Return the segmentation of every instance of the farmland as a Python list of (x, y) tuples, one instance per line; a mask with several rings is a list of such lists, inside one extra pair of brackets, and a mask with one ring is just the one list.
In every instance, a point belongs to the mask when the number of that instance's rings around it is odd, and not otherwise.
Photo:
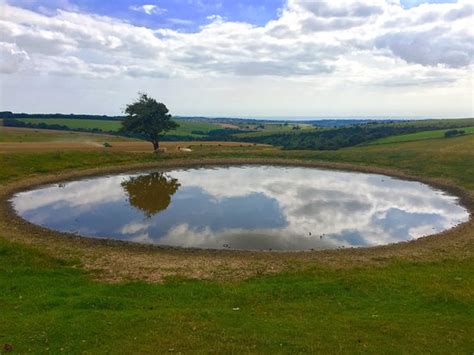
[[(380, 139), (370, 143), (371, 144), (382, 144), (404, 142), (431, 139), (444, 138), (445, 133), (449, 130), (443, 129), (445, 130), (424, 131), (416, 133), (410, 134), (391, 136), (384, 138)], [(474, 127), (464, 127), (460, 129), (465, 132), (463, 134), (474, 134)]]
[(106, 120), (78, 119), (66, 119), (62, 118), (58, 119), (52, 118), (41, 119), (35, 118), (24, 118), (19, 121), (36, 124), (41, 123), (45, 123), (51, 125), (59, 125), (66, 126), (71, 129), (96, 129), (104, 131), (118, 131), (120, 127), (120, 121), (114, 120)]
[[(98, 130), (106, 132), (117, 132), (121, 126), (120, 120), (105, 120), (83, 119), (51, 118), (20, 118), (19, 121), (27, 123), (36, 124), (45, 123), (43, 124), (65, 126), (71, 129)], [(169, 132), (168, 135), (189, 136), (200, 136), (200, 134), (192, 133), (196, 131), (207, 132), (213, 129), (221, 128), (220, 125), (204, 122), (185, 120), (178, 120), (177, 121), (180, 126), (178, 129)]]
[[(110, 352), (118, 348), (125, 352), (169, 351), (184, 352), (199, 348), (216, 352), (329, 352), (333, 351), (379, 353), (388, 347), (395, 352), (422, 352), (435, 348), (439, 353), (472, 351), (474, 279), (472, 275), (473, 255), (472, 222), (443, 236), (385, 248), (292, 254), (220, 252), (214, 253), (156, 249), (69, 239), (31, 230), (11, 222), (3, 206), (0, 210), (0, 305), (2, 312), (0, 327), (1, 340), (12, 345), (17, 352)], [(17, 182), (60, 174), (79, 174), (89, 168), (112, 169), (134, 165), (159, 166), (210, 161), (266, 161), (351, 167), (361, 169), (389, 169), (423, 180), (438, 181), (460, 187), (468, 197), (474, 192), (473, 170), (474, 134), (447, 139), (442, 138), (346, 148), (335, 151), (283, 150), (275, 147), (255, 146), (235, 146), (191, 144), (192, 152), (161, 154), (102, 151), (27, 152), (0, 154), (0, 178), (3, 194)]]
[(118, 141), (129, 141), (130, 139), (123, 137), (110, 135), (96, 134), (91, 134), (80, 132), (39, 129), (8, 127), (4, 127), (0, 126), (0, 143), (7, 143), (42, 142), (100, 142), (109, 141), (113, 142)]

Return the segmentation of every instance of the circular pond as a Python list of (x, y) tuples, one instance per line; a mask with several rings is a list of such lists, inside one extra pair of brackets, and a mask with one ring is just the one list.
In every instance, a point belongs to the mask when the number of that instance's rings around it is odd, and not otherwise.
[(180, 247), (261, 250), (295, 250), (328, 249), (379, 245), (408, 240), (440, 232), (468, 220), (469, 215), (466, 209), (459, 205), (457, 198), (418, 182), (405, 181), (381, 175), (327, 170), (311, 168), (267, 166), (243, 166), (172, 170), (98, 177), (51, 185), (16, 194), (11, 200), (18, 214), (30, 222), (58, 231), (73, 233), (85, 236)]

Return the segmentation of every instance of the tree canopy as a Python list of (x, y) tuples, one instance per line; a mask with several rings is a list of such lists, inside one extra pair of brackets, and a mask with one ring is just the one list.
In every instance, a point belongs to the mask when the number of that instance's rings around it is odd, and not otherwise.
[(151, 174), (132, 177), (128, 181), (123, 181), (121, 185), (128, 195), (130, 204), (143, 212), (147, 217), (151, 217), (161, 211), (165, 210), (169, 205), (171, 201), (171, 196), (179, 189), (180, 185), (177, 179), (169, 177), (159, 171)]
[(152, 143), (155, 151), (159, 149), (159, 141), (164, 132), (175, 129), (180, 125), (170, 119), (173, 117), (169, 114), (169, 111), (165, 104), (158, 102), (154, 99), (143, 93), (141, 93), (136, 101), (127, 105), (124, 111), (126, 116), (122, 123), (121, 132), (129, 134), (138, 135)]

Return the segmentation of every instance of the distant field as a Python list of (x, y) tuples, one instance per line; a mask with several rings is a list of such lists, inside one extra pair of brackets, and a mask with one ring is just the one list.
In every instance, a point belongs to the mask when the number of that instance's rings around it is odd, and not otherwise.
[(465, 118), (461, 119), (437, 119), (415, 120), (407, 122), (392, 123), (388, 125), (399, 125), (403, 126), (406, 125), (410, 126), (423, 127), (427, 126), (428, 127), (435, 125), (441, 129), (444, 128), (450, 128), (454, 122), (456, 125), (468, 127), (469, 126), (474, 126), (474, 118)]
[[(248, 132), (238, 133), (234, 135), (239, 138), (248, 137), (257, 137), (274, 134), (281, 133), (293, 133), (310, 130), (314, 130), (316, 129), (313, 125), (307, 124), (287, 124), (289, 125), (281, 124), (275, 124), (264, 124), (262, 128), (256, 128), (260, 125), (240, 125), (239, 128), (243, 128), (252, 130), (256, 130), (253, 132)], [(300, 127), (298, 129), (294, 127)]]
[(64, 131), (41, 129), (10, 127), (4, 127), (0, 126), (0, 143), (9, 143), (16, 142), (14, 143), (30, 142), (100, 142), (133, 141), (131, 139), (124, 137), (100, 134), (86, 133), (82, 132)]
[(208, 132), (211, 130), (220, 129), (224, 128), (220, 125), (206, 122), (198, 121), (194, 121), (175, 119), (175, 120), (180, 126), (176, 130), (170, 131), (166, 134), (171, 135), (181, 135), (202, 136), (191, 132), (195, 131)]
[[(396, 143), (430, 139), (443, 138), (446, 131), (449, 131), (446, 129), (443, 130), (425, 131), (409, 134), (391, 136), (380, 139), (373, 142), (368, 143), (369, 145), (380, 144)], [(467, 134), (474, 134), (474, 127), (467, 127), (465, 128), (461, 128), (458, 130), (462, 130)]]
[[(118, 131), (121, 126), (120, 121), (114, 120), (103, 120), (81, 119), (52, 119), (21, 118), (20, 121), (31, 123), (44, 123), (53, 125), (53, 124), (66, 126), (72, 129), (100, 129), (100, 130), (113, 132)], [(191, 132), (195, 131), (207, 132), (210, 130), (222, 128), (220, 125), (205, 122), (184, 120), (176, 119), (180, 126), (178, 129), (168, 132), (167, 135), (182, 135), (201, 136)]]
[[(414, 141), (426, 139), (442, 138), (447, 129), (463, 129), (468, 134), (474, 133), (474, 119), (457, 119), (423, 120), (404, 122), (370, 124), (358, 127), (352, 126), (337, 128), (318, 128), (310, 124), (285, 122), (279, 123), (256, 123), (251, 121), (232, 125), (215, 121), (198, 119), (174, 118), (181, 125), (175, 130), (167, 132), (168, 140), (205, 140), (238, 141), (269, 144), (282, 147), (286, 149), (301, 149), (334, 150), (349, 146), (383, 144)], [(103, 120), (94, 118), (33, 118), (19, 118), (18, 120), (27, 123), (56, 125), (65, 126), (72, 130), (84, 129), (89, 130), (97, 130), (113, 134), (118, 131), (121, 126), (121, 121), (111, 119)], [(0, 141), (41, 141), (36, 137), (0, 137)], [(45, 136), (43, 141), (54, 140), (50, 137)]]
[[(168, 135), (203, 137), (206, 135), (194, 133), (198, 132), (206, 133), (212, 130), (227, 128), (242, 129), (242, 134), (235, 135), (238, 137), (250, 137), (259, 136), (277, 133), (290, 132), (298, 132), (304, 130), (309, 130), (314, 129), (314, 126), (307, 124), (271, 124), (257, 125), (253, 124), (228, 127), (229, 125), (217, 123), (213, 123), (196, 120), (178, 119), (174, 119), (180, 126), (178, 129), (167, 132)], [(99, 129), (105, 131), (113, 132), (118, 131), (121, 126), (120, 121), (114, 120), (73, 119), (64, 118), (21, 118), (20, 121), (37, 124), (41, 123), (61, 125), (69, 127), (71, 129)], [(299, 126), (299, 130), (292, 129)], [(246, 129), (253, 132), (245, 132)]]
[(22, 118), (20, 121), (36, 124), (40, 123), (44, 123), (52, 125), (63, 125), (68, 127), (72, 129), (100, 129), (104, 131), (117, 131), (121, 125), (120, 121), (112, 120), (103, 120), (81, 119), (50, 119)]

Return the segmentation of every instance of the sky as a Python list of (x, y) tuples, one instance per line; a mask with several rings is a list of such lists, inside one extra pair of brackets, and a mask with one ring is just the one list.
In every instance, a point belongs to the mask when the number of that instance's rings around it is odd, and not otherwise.
[(7, 0), (0, 0), (0, 110), (19, 112), (42, 112), (118, 114), (143, 91), (167, 105), (172, 114), (192, 116), (263, 117), (364, 117), (377, 116), (474, 117), (474, 25), (474, 0), (163, 0)]

